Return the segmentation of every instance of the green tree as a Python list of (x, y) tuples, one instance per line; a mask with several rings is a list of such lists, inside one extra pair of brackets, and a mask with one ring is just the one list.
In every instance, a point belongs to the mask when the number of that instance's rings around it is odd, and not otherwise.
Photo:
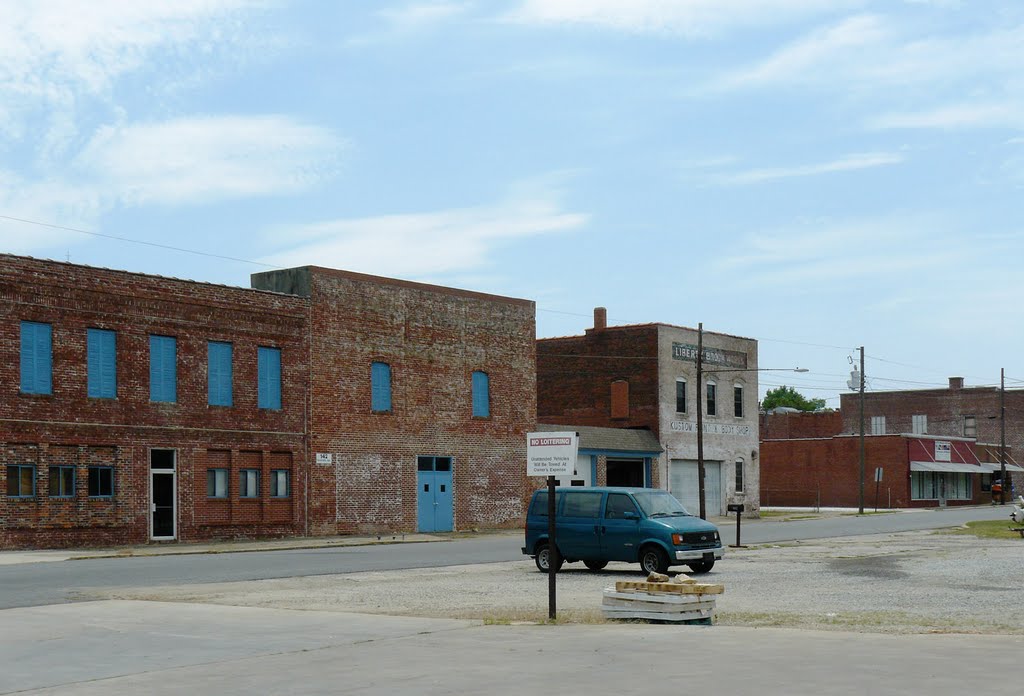
[(825, 399), (808, 399), (791, 387), (784, 385), (775, 389), (769, 390), (762, 402), (762, 409), (767, 411), (777, 407), (790, 407), (809, 412), (825, 410)]

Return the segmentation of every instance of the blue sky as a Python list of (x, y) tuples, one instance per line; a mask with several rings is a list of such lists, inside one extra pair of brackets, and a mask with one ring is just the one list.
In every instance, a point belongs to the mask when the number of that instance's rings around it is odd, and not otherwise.
[[(571, 0), (321, 2), (0, 0), (0, 229), (0, 251), (245, 286), (251, 271), (314, 264), (535, 299), (539, 336), (578, 334), (591, 325), (593, 306), (607, 306), (610, 324), (661, 321), (758, 338), (761, 367), (808, 367), (807, 375), (761, 374), (762, 390), (785, 382), (836, 407), (857, 346), (866, 345), (868, 386), (874, 390), (945, 385), (947, 376), (965, 376), (968, 385), (998, 383), (1000, 367), (1020, 387), (1019, 347), (1024, 341), (1024, 220), (1024, 5), (1014, 0)], [(79, 229), (107, 237), (19, 222), (10, 217)], [(123, 240), (194, 250), (190, 254)]]

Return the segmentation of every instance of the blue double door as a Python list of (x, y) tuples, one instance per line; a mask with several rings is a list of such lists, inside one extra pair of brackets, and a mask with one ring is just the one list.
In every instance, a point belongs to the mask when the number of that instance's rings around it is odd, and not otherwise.
[(419, 532), (447, 532), (453, 530), (452, 457), (420, 456), (417, 459), (417, 498), (418, 520), (417, 528)]

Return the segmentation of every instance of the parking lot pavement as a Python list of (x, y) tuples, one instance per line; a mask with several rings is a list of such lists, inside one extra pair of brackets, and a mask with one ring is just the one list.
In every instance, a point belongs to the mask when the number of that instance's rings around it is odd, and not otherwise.
[(83, 695), (121, 693), (223, 695), (266, 693), (339, 694), (481, 694), (496, 696), (554, 691), (561, 693), (623, 693), (660, 692), (791, 694), (927, 694), (934, 696), (984, 692), (996, 675), (1012, 675), (1024, 645), (1024, 638), (968, 635), (887, 636), (790, 630), (631, 624), (580, 625), (484, 626), (471, 622), (322, 612), (131, 602), (98, 602), (6, 611), (0, 653), (0, 692)]

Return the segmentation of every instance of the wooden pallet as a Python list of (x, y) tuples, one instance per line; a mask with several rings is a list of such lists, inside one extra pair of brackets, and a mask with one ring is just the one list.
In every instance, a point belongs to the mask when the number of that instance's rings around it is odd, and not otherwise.
[(605, 589), (602, 604), (602, 612), (605, 618), (614, 620), (625, 619), (638, 619), (678, 623), (711, 625), (716, 611), (716, 593), (699, 593), (665, 592), (651, 593), (632, 590), (620, 591), (618, 587)]
[(619, 592), (637, 592), (653, 594), (692, 594), (696, 595), (707, 594), (724, 594), (724, 586), (715, 584), (686, 583), (682, 584), (676, 583), (656, 583), (641, 581), (617, 581), (614, 589)]

